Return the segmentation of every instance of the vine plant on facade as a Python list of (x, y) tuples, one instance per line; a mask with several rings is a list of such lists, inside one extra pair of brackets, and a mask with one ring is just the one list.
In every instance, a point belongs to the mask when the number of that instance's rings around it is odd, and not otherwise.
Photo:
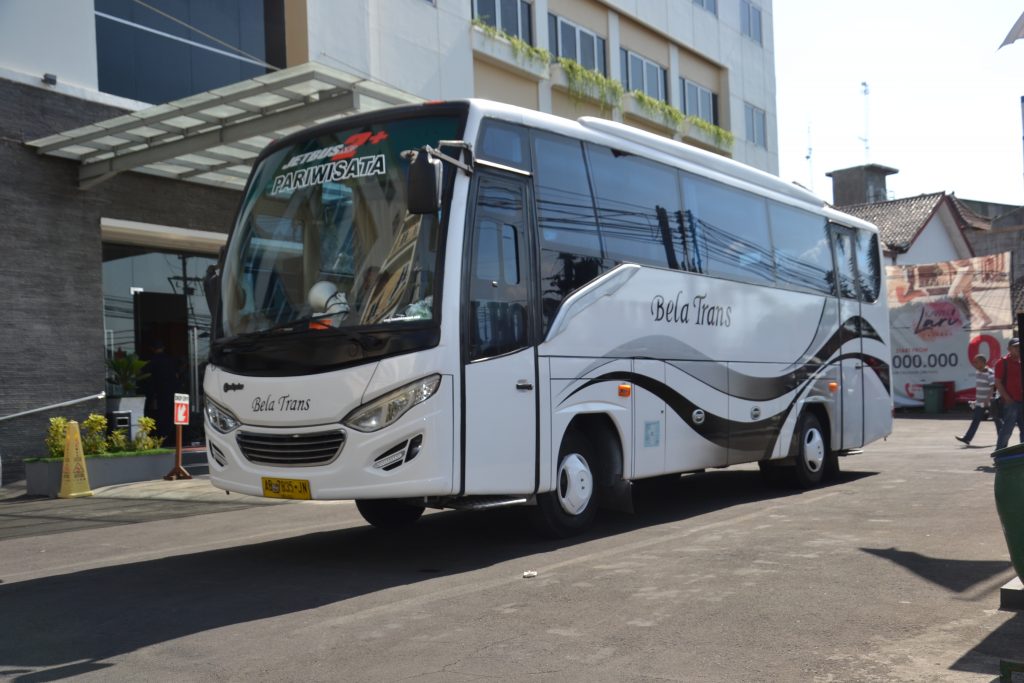
[(604, 76), (596, 71), (588, 69), (572, 59), (562, 57), (557, 60), (567, 76), (569, 92), (570, 96), (578, 103), (588, 100), (597, 100), (601, 105), (602, 112), (609, 113), (616, 108), (620, 108), (624, 90), (620, 83)]
[(685, 115), (676, 108), (665, 102), (652, 97), (638, 90), (634, 90), (631, 94), (641, 110), (653, 118), (659, 119), (668, 127), (685, 136), (691, 126), (700, 130), (713, 139), (717, 147), (730, 149), (734, 142), (734, 134), (703, 119), (693, 115)]
[(508, 42), (517, 61), (521, 64), (527, 62), (539, 67), (546, 67), (551, 61), (551, 54), (545, 49), (533, 46), (518, 37), (509, 34), (476, 18), (472, 21), (474, 26), (480, 29), (489, 37), (496, 40), (500, 39)]

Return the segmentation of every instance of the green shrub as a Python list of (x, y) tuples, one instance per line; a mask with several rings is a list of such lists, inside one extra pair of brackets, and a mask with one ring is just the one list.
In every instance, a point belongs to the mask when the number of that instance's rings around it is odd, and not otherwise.
[[(148, 451), (159, 449), (162, 445), (165, 438), (152, 435), (156, 428), (155, 419), (147, 417), (139, 417), (139, 428), (135, 438), (130, 440), (124, 429), (117, 429), (107, 434), (108, 423), (105, 416), (91, 413), (81, 424), (81, 438), (83, 453), (88, 456), (137, 451)], [(45, 439), (47, 458), (63, 458), (68, 421), (67, 417), (52, 417), (49, 421), (49, 425)]]
[(128, 450), (131, 444), (124, 429), (117, 429), (110, 433), (107, 439), (107, 451), (113, 453), (123, 452)]
[(68, 420), (64, 417), (51, 417), (49, 421), (49, 426), (45, 440), (46, 449), (49, 457), (62, 458), (64, 453), (67, 425)]
[(160, 447), (163, 442), (163, 437), (151, 436), (157, 427), (154, 418), (144, 417), (140, 417), (138, 423), (138, 431), (132, 443), (133, 449), (138, 451), (155, 449)]
[(81, 439), (84, 454), (89, 455), (107, 453), (107, 420), (105, 416), (98, 414), (90, 414), (83, 422), (81, 426)]

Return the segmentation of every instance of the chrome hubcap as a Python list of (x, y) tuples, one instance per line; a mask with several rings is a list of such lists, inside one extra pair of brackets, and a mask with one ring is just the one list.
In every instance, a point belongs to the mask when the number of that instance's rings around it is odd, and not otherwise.
[(559, 503), (565, 512), (574, 516), (581, 514), (586, 508), (592, 496), (593, 490), (593, 477), (586, 460), (576, 453), (568, 455), (563, 459), (559, 468), (557, 494)]

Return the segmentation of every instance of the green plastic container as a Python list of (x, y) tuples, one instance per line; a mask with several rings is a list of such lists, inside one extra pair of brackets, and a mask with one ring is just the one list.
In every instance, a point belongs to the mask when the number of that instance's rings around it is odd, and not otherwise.
[(924, 402), (925, 412), (931, 414), (936, 414), (944, 412), (945, 394), (945, 385), (939, 383), (925, 384), (923, 388), (924, 394)]
[(994, 491), (997, 511), (1002, 525), (1012, 564), (1019, 577), (1024, 577), (1024, 443), (998, 450), (993, 456), (995, 467)]

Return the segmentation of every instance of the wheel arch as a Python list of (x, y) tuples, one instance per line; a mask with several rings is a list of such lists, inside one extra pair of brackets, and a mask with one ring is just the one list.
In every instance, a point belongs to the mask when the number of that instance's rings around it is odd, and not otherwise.
[(559, 453), (568, 434), (573, 431), (580, 433), (588, 440), (593, 448), (596, 461), (595, 481), (603, 488), (610, 488), (623, 479), (624, 473), (624, 439), (614, 420), (606, 413), (582, 413), (574, 416), (567, 426), (559, 443)]
[[(805, 403), (801, 409), (800, 413), (797, 418), (796, 427), (794, 431), (794, 443), (798, 438), (799, 426), (805, 414), (813, 414), (818, 419), (819, 425), (824, 432), (823, 436), (825, 444), (828, 445), (830, 451), (834, 451), (832, 438), (834, 433), (831, 420), (831, 415), (823, 403)], [(794, 455), (791, 451), (790, 455)]]

